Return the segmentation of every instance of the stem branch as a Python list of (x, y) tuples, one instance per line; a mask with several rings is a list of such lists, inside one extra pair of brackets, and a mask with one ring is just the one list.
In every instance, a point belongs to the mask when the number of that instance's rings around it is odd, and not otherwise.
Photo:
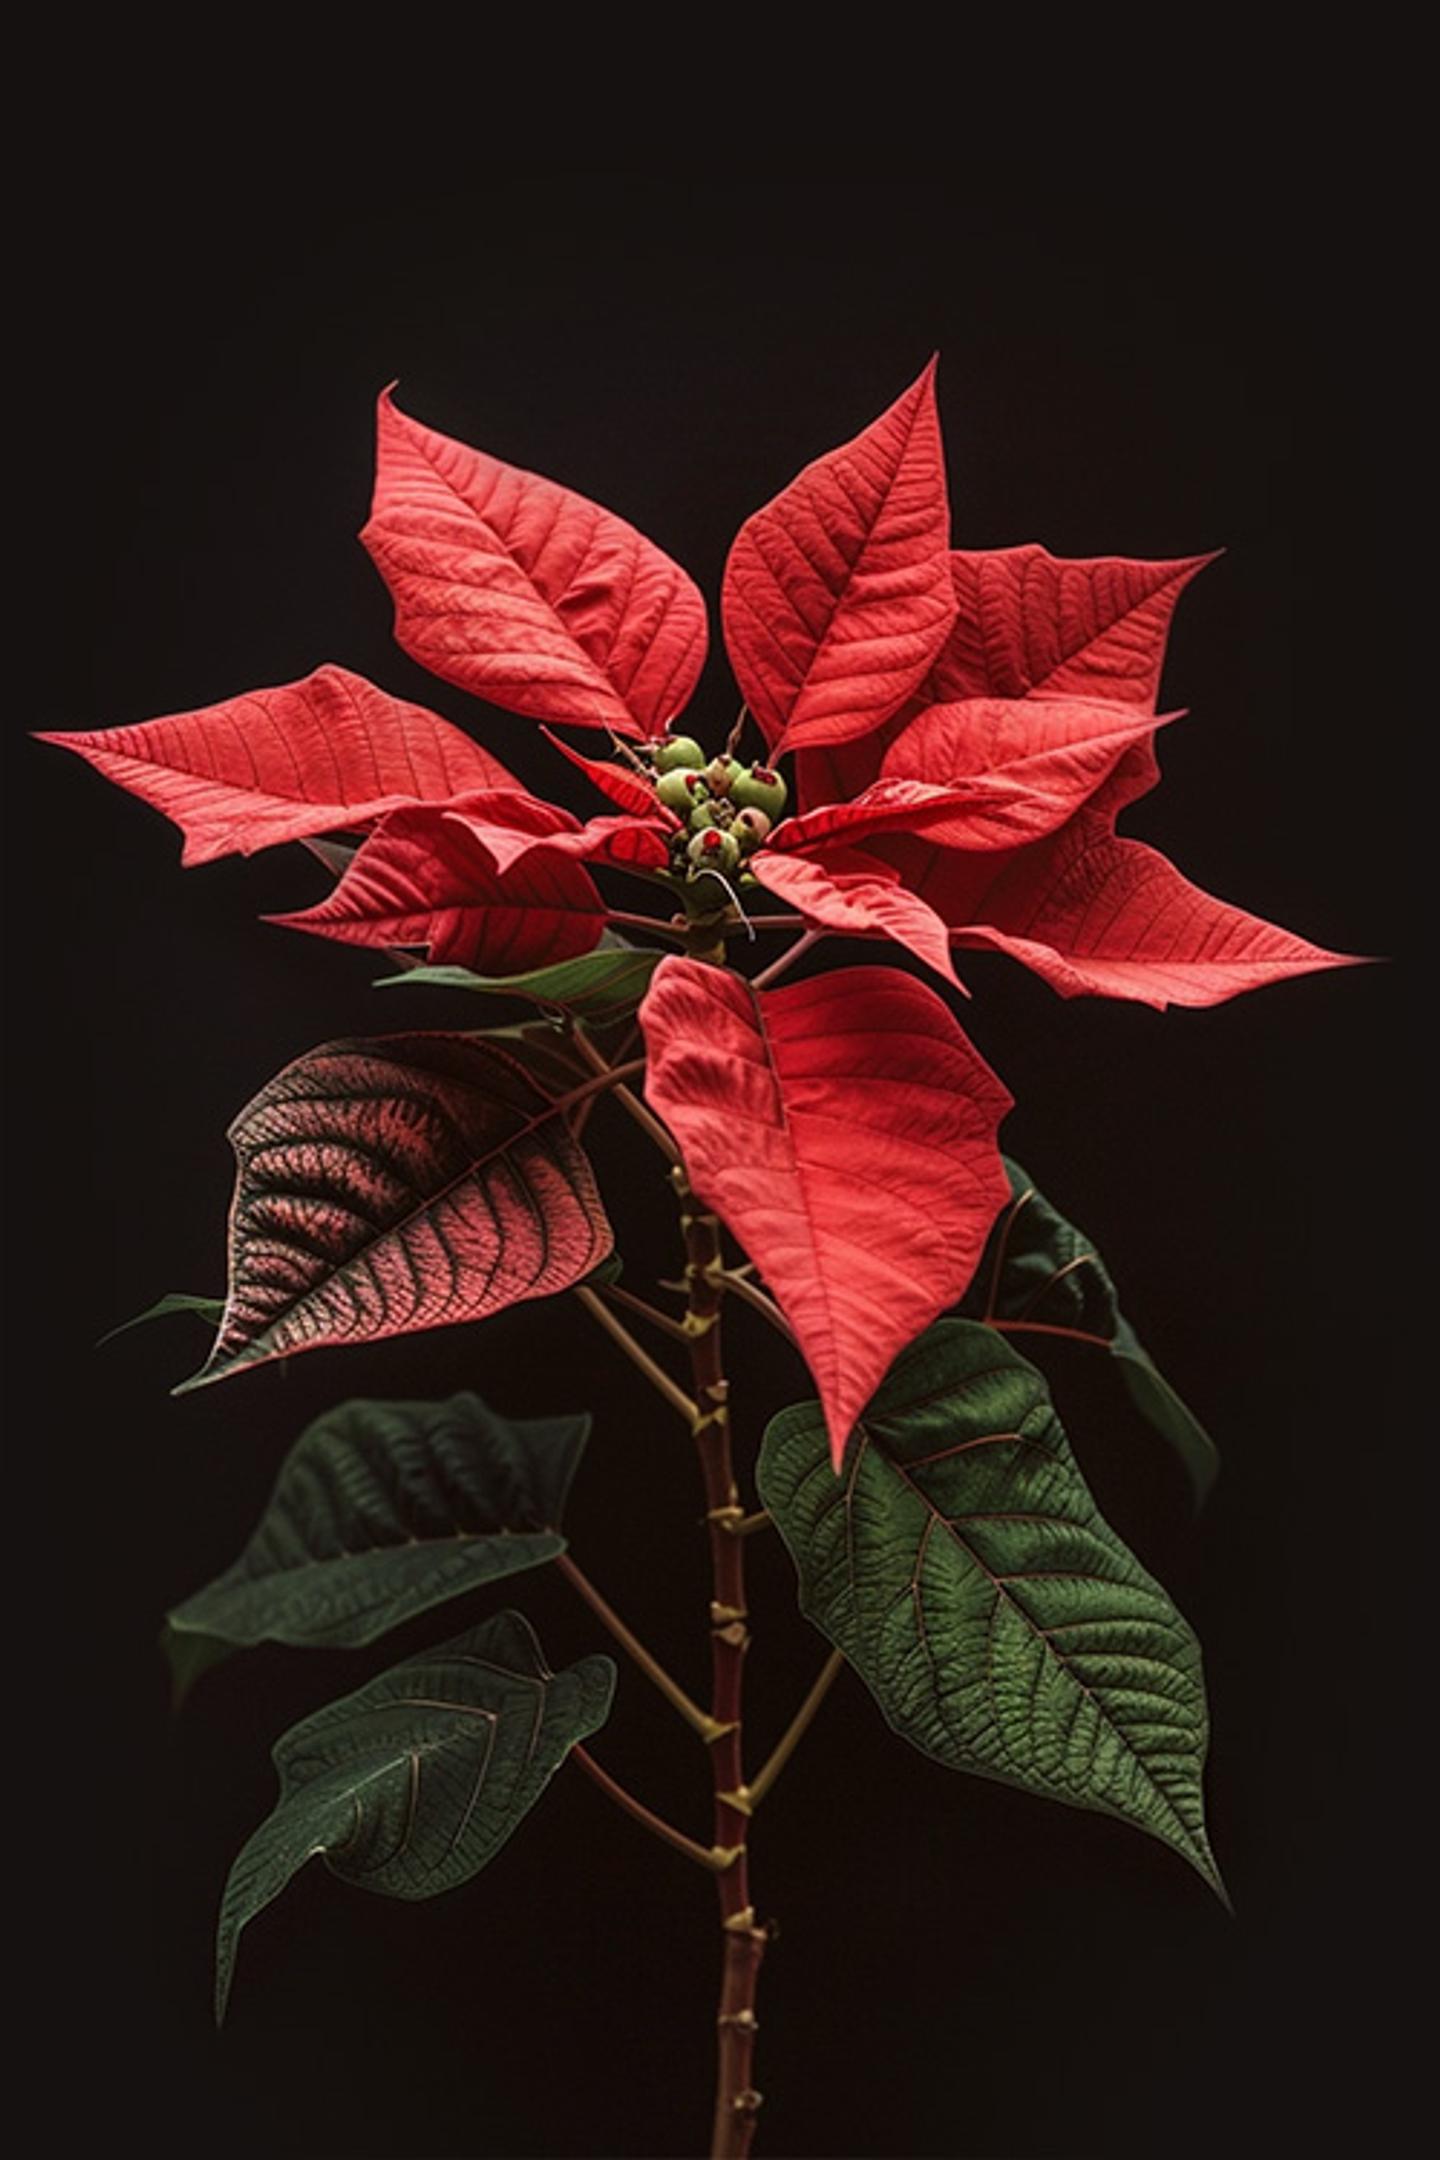
[(622, 1081), (644, 1070), (644, 1057), (612, 1067), (581, 1027), (576, 1027), (571, 1038), (575, 1047), (599, 1079), (604, 1076), (613, 1088), (617, 1100), (648, 1135), (673, 1166), (679, 1164), (679, 1154), (667, 1130)]
[(641, 1802), (606, 1771), (583, 1746), (575, 1745), (571, 1750), (572, 1758), (615, 1803), (650, 1832), (709, 1871), (716, 1872), (725, 1864), (724, 1857), (705, 1847), (671, 1825)]
[(811, 1723), (844, 1663), (843, 1654), (836, 1648), (831, 1653), (784, 1734), (759, 1773), (749, 1786), (749, 1797), (752, 1809), (757, 1806), (773, 1785)]
[(699, 1707), (631, 1631), (575, 1562), (568, 1552), (560, 1552), (554, 1564), (592, 1609), (611, 1635), (693, 1729), (708, 1743), (715, 1739), (715, 1721)]
[(794, 1345), (798, 1346), (794, 1332), (778, 1306), (768, 1295), (746, 1277), (727, 1270), (723, 1278), (727, 1288), (764, 1316), (776, 1330)]
[(595, 1290), (580, 1284), (573, 1290), (577, 1298), (678, 1414), (688, 1422), (693, 1423), (696, 1405), (611, 1311)]
[(807, 930), (772, 963), (751, 979), (751, 988), (758, 990), (764, 988), (774, 981), (818, 942), (825, 933), (815, 930)]
[(671, 1315), (660, 1310), (618, 1284), (603, 1284), (598, 1293), (607, 1300), (622, 1305), (674, 1339), (685, 1341), (689, 1339), (682, 1323)]

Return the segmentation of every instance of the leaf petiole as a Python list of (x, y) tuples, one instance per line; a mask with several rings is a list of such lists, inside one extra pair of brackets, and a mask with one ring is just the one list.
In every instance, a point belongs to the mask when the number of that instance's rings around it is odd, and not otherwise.
[(667, 1822), (632, 1794), (605, 1770), (585, 1748), (578, 1745), (571, 1748), (571, 1757), (620, 1808), (655, 1836), (710, 1872), (719, 1872), (729, 1865), (731, 1856), (717, 1847), (706, 1848)]
[(699, 1707), (625, 1624), (567, 1551), (556, 1555), (554, 1564), (591, 1608), (615, 1640), (692, 1728), (708, 1743), (717, 1736), (717, 1721)]
[(585, 1308), (688, 1425), (692, 1425), (698, 1413), (694, 1402), (650, 1355), (609, 1308), (598, 1294), (586, 1285), (576, 1286), (574, 1293)]
[(755, 1779), (746, 1789), (751, 1812), (769, 1791), (812, 1722), (845, 1661), (842, 1653), (837, 1649), (831, 1652), (783, 1736)]

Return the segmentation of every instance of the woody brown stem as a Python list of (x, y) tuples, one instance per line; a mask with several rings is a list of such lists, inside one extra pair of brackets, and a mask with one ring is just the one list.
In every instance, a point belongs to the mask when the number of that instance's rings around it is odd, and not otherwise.
[(733, 1528), (743, 1514), (733, 1470), (728, 1402), (721, 1347), (721, 1310), (725, 1289), (719, 1222), (702, 1209), (678, 1166), (672, 1175), (679, 1197), (686, 1256), (687, 1309), (685, 1323), (691, 1346), (692, 1390), (696, 1406), (694, 1431), (704, 1486), (711, 1557), (712, 1720), (716, 1735), (710, 1747), (714, 1793), (714, 1844), (731, 1858), (717, 1878), (723, 1940), (712, 2160), (743, 2160), (750, 2151), (760, 2098), (752, 2083), (756, 1984), (767, 1938), (751, 1907), (748, 1868), (749, 1799), (744, 1785), (742, 1717), (744, 1657), (749, 1644), (744, 1571), (745, 1542)]

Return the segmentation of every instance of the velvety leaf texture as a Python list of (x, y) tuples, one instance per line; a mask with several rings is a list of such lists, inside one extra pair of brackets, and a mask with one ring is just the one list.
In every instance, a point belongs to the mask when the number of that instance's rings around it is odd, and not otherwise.
[(1020, 699), (1035, 694), (1114, 700), (1153, 712), (1171, 618), (1182, 590), (1214, 555), (1167, 560), (1057, 558), (1039, 545), (951, 552), (951, 567), (956, 603), (955, 623), (926, 688), (930, 702), (989, 696)]
[(624, 737), (652, 736), (685, 706), (699, 674), (708, 641), (704, 602), (686, 573), (623, 519), (559, 485), (457, 442), (402, 413), (387, 391), (379, 401), (375, 498), (362, 538), (393, 596), (396, 640), (419, 662), (480, 697), (547, 722), (608, 729)]
[(269, 918), (282, 926), (365, 947), (421, 947), (436, 964), (469, 967), (496, 974), (531, 970), (587, 952), (596, 944), (604, 925), (604, 902), (584, 866), (563, 856), (539, 851), (500, 870), (468, 824), (430, 807), (391, 813), (358, 852), (331, 893), (308, 910)]
[(1354, 957), (1335, 953), (1210, 895), (1184, 877), (1158, 850), (1089, 825), (1083, 817), (1057, 834), (1053, 848), (1022, 855), (987, 890), (972, 920), (955, 923), (960, 943), (990, 946), (1023, 961), (1064, 997), (1098, 994), (1131, 999), (1161, 1010), (1170, 1005), (1205, 1007), (1292, 976), (1357, 963)]
[(1068, 813), (1080, 807), (1097, 790), (1135, 742), (1147, 740), (1164, 719), (1129, 705), (1095, 699), (1036, 697), (1012, 700), (979, 698), (929, 706), (908, 723), (884, 752), (881, 777), (944, 786), (971, 779), (1004, 779), (1020, 787), (1061, 798)]
[(296, 1645), (359, 1646), (425, 1611), (481, 1584), (548, 1562), (566, 1545), (558, 1529), (566, 1496), (590, 1427), (586, 1416), (510, 1421), (493, 1412), (472, 1392), (437, 1402), (352, 1400), (313, 1422), (287, 1456), (263, 1517), (234, 1567), (169, 1613), (169, 1627), (177, 1635), (204, 1635), (241, 1646), (269, 1639)]
[(797, 1563), (802, 1609), (847, 1654), (897, 1732), (941, 1763), (1126, 1820), (1173, 1847), (1224, 1897), (1205, 1834), (1201, 1780), (1208, 1730), (1199, 1645), (1168, 1597), (1101, 1517), (1080, 1473), (1040, 1375), (1004, 1341), (979, 1324), (946, 1319), (903, 1353), (862, 1418), (843, 1478), (834, 1478), (819, 1404), (784, 1410), (768, 1427), (758, 1467), (759, 1493)]
[(751, 871), (765, 888), (800, 912), (808, 926), (844, 936), (887, 937), (907, 947), (952, 985), (962, 987), (953, 967), (948, 927), (921, 898), (907, 890), (891, 866), (857, 851), (828, 847), (820, 859), (763, 848), (751, 859)]
[(1219, 1456), (1213, 1440), (1152, 1363), (1122, 1312), (1113, 1280), (1090, 1240), (1051, 1205), (1016, 1161), (1005, 1160), (1013, 1198), (999, 1218), (963, 1309), (1011, 1334), (1032, 1338), (1037, 1355), (1047, 1334), (1077, 1338), (1112, 1353), (1133, 1402), (1150, 1424), (1171, 1444), (1187, 1471), (1197, 1504), (1205, 1498), (1219, 1470)]
[(932, 365), (885, 413), (852, 441), (814, 461), (776, 498), (742, 525), (727, 562), (721, 597), (726, 644), (745, 699), (770, 744), (793, 750), (861, 735), (884, 722), (919, 685), (936, 657), (953, 620), (956, 605), (948, 558), (948, 506)]
[(316, 1856), (343, 1879), (384, 1895), (407, 1900), (427, 1899), (467, 1882), (491, 1860), (535, 1802), (569, 1750), (605, 1723), (613, 1693), (616, 1669), (607, 1657), (590, 1656), (557, 1673), (550, 1671), (529, 1624), (516, 1612), (503, 1612), (481, 1626), (401, 1664), (288, 1730), (273, 1750), (281, 1788), (277, 1808), (245, 1844), (227, 1880), (219, 1920), (216, 1979), (216, 2021), (226, 2014), (240, 1932)]
[(586, 1158), (566, 1127), (562, 1111), (513, 1045), (453, 1034), (412, 1034), (326, 1044), (284, 1068), (242, 1112), (230, 1131), (239, 1169), (230, 1227), (230, 1280), (225, 1319), (207, 1365), (183, 1389), (194, 1388), (259, 1362), (322, 1346), (372, 1340), (485, 1315), (519, 1301), (569, 1288), (609, 1254), (614, 1242)]
[(852, 1424), (895, 1355), (968, 1286), (994, 1217), (1009, 1191), (994, 1135), (1012, 1100), (935, 994), (898, 971), (857, 967), (759, 993), (728, 970), (673, 956), (660, 963), (640, 1015), (649, 1051), (646, 1097), (677, 1137), (693, 1189), (745, 1246), (790, 1322), (822, 1395), (837, 1466)]
[(44, 734), (40, 738), (77, 752), (111, 780), (170, 816), (186, 835), (182, 860), (188, 865), (368, 822), (388, 809), (412, 801), (442, 801), (471, 790), (516, 785), (501, 764), (456, 728), (425, 709), (395, 698), (345, 669), (327, 665), (303, 680), (131, 726), (84, 733)]

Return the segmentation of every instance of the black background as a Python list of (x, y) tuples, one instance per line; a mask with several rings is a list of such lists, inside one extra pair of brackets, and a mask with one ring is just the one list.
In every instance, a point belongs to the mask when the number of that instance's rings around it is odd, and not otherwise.
[[(354, 538), (369, 496), (372, 397), (397, 375), (408, 410), (619, 509), (688, 566), (713, 602), (733, 529), (804, 462), (869, 421), (937, 348), (957, 540), (1146, 555), (1229, 548), (1181, 602), (1162, 701), (1192, 712), (1163, 739), (1164, 786), (1127, 819), (1210, 889), (1344, 950), (1397, 955), (1409, 921), (1414, 708), (1385, 678), (1394, 627), (1377, 476), (1409, 453), (1370, 209), (1343, 188), (1216, 186), (1117, 218), (1062, 217), (922, 172), (892, 184), (657, 182), (597, 171), (458, 189), (412, 210), (298, 196), (281, 209), (197, 201), (180, 172), (149, 194), (98, 191), (37, 278), (14, 457), (35, 462), (23, 522), (41, 577), (13, 636), (36, 676), (12, 722), (11, 1022), (17, 1235), (12, 1570), (30, 1596), (15, 1634), (11, 1742), (24, 1803), (9, 1870), (41, 1921), (21, 1977), (76, 2065), (46, 2090), (56, 2147), (135, 2121), (157, 2155), (669, 2154), (694, 2150), (707, 2125), (715, 1950), (711, 1887), (566, 1771), (483, 1879), (428, 1908), (365, 1898), (313, 1869), (246, 1936), (230, 2026), (208, 2025), (210, 1930), (228, 1859), (271, 1803), (273, 1736), (378, 1660), (264, 1651), (214, 1674), (172, 1724), (154, 1643), (162, 1610), (231, 1560), (301, 1424), (342, 1395), (481, 1391), (514, 1414), (591, 1406), (598, 1424), (572, 1510), (576, 1552), (697, 1691), (705, 1680), (700, 1503), (681, 1428), (564, 1302), (356, 1353), (319, 1353), (176, 1403), (166, 1390), (200, 1360), (202, 1331), (175, 1319), (94, 1350), (96, 1336), (164, 1291), (221, 1285), (230, 1116), (282, 1062), (329, 1035), (472, 1019), (429, 993), (372, 992), (369, 959), (256, 921), (319, 895), (324, 877), (297, 849), (180, 874), (174, 830), (23, 730), (128, 723), (341, 662), (472, 727), (536, 788), (583, 801), (529, 722), (491, 713), (423, 674), (390, 643), (388, 599)], [(773, 2154), (1132, 2154), (1384, 2137), (1402, 2043), (1391, 1973), (1410, 1899), (1412, 1697), (1399, 1604), (1421, 1561), (1408, 1531), (1424, 1402), (1403, 1357), (1408, 1282), (1395, 1242), (1413, 1205), (1405, 971), (1393, 964), (1296, 981), (1203, 1014), (1062, 1001), (1009, 963), (975, 956), (967, 1026), (1018, 1097), (1006, 1142), (1106, 1252), (1144, 1339), (1220, 1440), (1227, 1469), (1198, 1529), (1177, 1474), (1103, 1371), (1051, 1368), (1102, 1504), (1200, 1630), (1212, 1694), (1211, 1820), (1236, 1919), (1170, 1853), (1121, 1826), (950, 1775), (907, 1751), (847, 1676), (757, 1824), (756, 1898), (781, 1929), (762, 1981), (762, 2151)], [(628, 1671), (599, 1754), (677, 1819), (703, 1826), (705, 1763), (666, 1708)], [(779, 1730), (823, 1650), (794, 1612), (783, 1553), (755, 1543), (750, 1687), (758, 1753)], [(664, 1189), (643, 1143), (608, 1113), (592, 1127), (633, 1280), (673, 1267)], [(746, 1456), (767, 1407), (800, 1392), (795, 1365), (740, 1313), (730, 1335)], [(600, 1644), (561, 1581), (507, 1585), (558, 1659)], [(715, 738), (734, 707), (718, 651), (695, 710)]]

